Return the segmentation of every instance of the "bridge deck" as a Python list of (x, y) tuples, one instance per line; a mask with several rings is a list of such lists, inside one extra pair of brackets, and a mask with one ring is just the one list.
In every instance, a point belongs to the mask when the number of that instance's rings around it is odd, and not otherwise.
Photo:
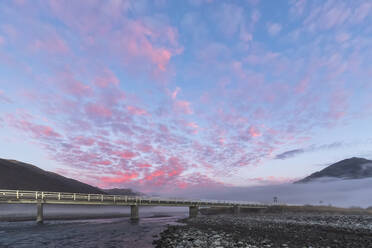
[(38, 203), (53, 204), (96, 205), (116, 205), (131, 206), (135, 205), (140, 206), (171, 206), (188, 207), (192, 206), (205, 207), (227, 207), (238, 206), (244, 208), (265, 208), (268, 206), (263, 204), (235, 201), (223, 201), (201, 200), (168, 199), (164, 199), (151, 197), (142, 197), (115, 195), (87, 194), (75, 193), (53, 192), (30, 191), (20, 190), (0, 190), (0, 203), (17, 204), (34, 204)]

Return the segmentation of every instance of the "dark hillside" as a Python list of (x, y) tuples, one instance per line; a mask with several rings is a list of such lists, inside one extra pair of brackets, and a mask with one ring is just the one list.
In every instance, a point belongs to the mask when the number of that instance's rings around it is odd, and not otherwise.
[(67, 178), (52, 172), (45, 171), (33, 165), (13, 160), (0, 159), (0, 189), (25, 190), (45, 191), (64, 192), (89, 193), (96, 194), (107, 194), (100, 189), (73, 179)]
[(331, 165), (320, 171), (316, 172), (305, 178), (295, 183), (305, 183), (313, 181), (318, 179), (330, 177), (334, 178), (345, 179), (360, 179), (365, 178), (372, 177), (372, 160), (369, 160), (362, 158), (353, 157), (353, 158), (343, 160)]

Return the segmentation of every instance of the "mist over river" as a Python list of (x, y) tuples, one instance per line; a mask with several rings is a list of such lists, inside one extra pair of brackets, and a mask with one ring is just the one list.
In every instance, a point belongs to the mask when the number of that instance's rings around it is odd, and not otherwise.
[[(88, 207), (76, 206), (47, 206), (44, 208), (46, 220), (44, 224), (38, 225), (34, 220), (30, 221), (0, 222), (0, 247), (83, 247), (136, 247), (141, 248), (154, 247), (152, 243), (159, 233), (166, 229), (168, 224), (174, 225), (177, 220), (187, 216), (187, 208), (151, 207), (140, 207), (140, 220), (137, 222), (130, 221), (129, 217), (111, 218), (112, 214), (129, 215), (130, 211), (128, 207), (102, 207), (92, 206)], [(36, 209), (36, 205), (0, 205), (0, 219), (4, 217), (9, 218), (9, 216), (35, 219)], [(97, 219), (66, 220), (49, 220), (62, 217), (75, 216), (82, 218), (85, 216), (93, 217)]]

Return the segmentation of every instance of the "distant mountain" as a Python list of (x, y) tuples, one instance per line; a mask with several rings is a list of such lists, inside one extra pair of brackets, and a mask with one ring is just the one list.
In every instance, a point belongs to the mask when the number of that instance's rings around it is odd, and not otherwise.
[(100, 189), (73, 179), (67, 178), (52, 172), (45, 171), (33, 165), (13, 160), (0, 159), (0, 189), (25, 190), (43, 191), (66, 192), (101, 194), (107, 194), (102, 190)]
[(139, 192), (134, 192), (133, 190), (129, 188), (124, 188), (122, 189), (118, 188), (115, 188), (111, 189), (103, 189), (103, 191), (110, 195), (121, 195), (136, 196), (140, 196), (144, 194)]
[(304, 183), (311, 182), (318, 179), (324, 178), (328, 178), (351, 179), (358, 179), (372, 177), (372, 160), (369, 160), (362, 158), (353, 157), (353, 158), (343, 160), (331, 165), (320, 171), (316, 172), (305, 178), (294, 183)]

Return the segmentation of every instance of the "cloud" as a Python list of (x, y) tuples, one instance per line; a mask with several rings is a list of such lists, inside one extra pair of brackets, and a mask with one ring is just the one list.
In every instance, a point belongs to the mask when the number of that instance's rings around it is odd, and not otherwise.
[(85, 107), (85, 109), (86, 113), (94, 118), (97, 117), (108, 118), (112, 116), (112, 111), (107, 107), (99, 103), (88, 103)]
[(188, 115), (193, 114), (193, 109), (192, 111), (191, 103), (187, 101), (181, 100), (176, 100), (174, 103), (175, 110), (180, 112), (181, 113), (186, 114)]
[(244, 9), (241, 7), (237, 5), (228, 3), (224, 3), (220, 5), (219, 5), (216, 12), (215, 13), (214, 18), (219, 28), (219, 31), (226, 35), (226, 36), (230, 37), (236, 33), (238, 31), (244, 20)]
[[(6, 38), (7, 49), (1, 49), (0, 62), (6, 73), (0, 74), (0, 84), (9, 82), (9, 94), (0, 93), (0, 103), (7, 103), (12, 99), (14, 104), (1, 104), (2, 126), (13, 128), (29, 142), (39, 144), (47, 153), (49, 157), (74, 177), (97, 185), (137, 188), (144, 191), (163, 191), (209, 187), (212, 191), (237, 177), (236, 170), (257, 166), (265, 167), (272, 158), (287, 159), (304, 153), (336, 148), (348, 143), (319, 145), (317, 135), (330, 128), (347, 130), (343, 125), (346, 121), (358, 131), (358, 123), (368, 122), (369, 90), (371, 44), (369, 35), (370, 4), (360, 1), (340, 2), (330, 1), (319, 5), (303, 1), (291, 1), (289, 13), (293, 17), (271, 22), (263, 5), (257, 4), (253, 7), (239, 1), (224, 3), (199, 0), (203, 8), (196, 8), (187, 4), (182, 7), (185, 14), (180, 24), (168, 10), (167, 0), (161, 6), (148, 1), (106, 1), (98, 0), (83, 4), (76, 0), (67, 5), (62, 1), (35, 2), (27, 1), (21, 6), (6, 2), (0, 13), (9, 23), (0, 26), (0, 36)], [(257, 184), (286, 182), (293, 179), (276, 175), (270, 178), (270, 172), (266, 171), (260, 176), (244, 175), (247, 181)], [(269, 33), (282, 41), (273, 46), (272, 41), (261, 39), (257, 25), (262, 25)], [(288, 39), (283, 31), (284, 26), (290, 32), (297, 33), (297, 39)], [(14, 113), (15, 108), (26, 107), (27, 114)]]
[(12, 103), (12, 101), (9, 97), (5, 96), (5, 93), (4, 92), (0, 90), (0, 101), (7, 103)]
[(104, 68), (102, 75), (100, 75), (94, 80), (94, 84), (98, 86), (103, 88), (108, 86), (111, 85), (118, 86), (119, 82), (119, 80), (115, 75), (110, 69), (106, 68), (105, 70)]
[(180, 88), (178, 87), (171, 93), (171, 97), (174, 101), (176, 99), (179, 92), (180, 92)]
[(272, 36), (274, 36), (278, 34), (279, 34), (282, 29), (282, 26), (280, 24), (276, 23), (268, 23), (267, 25), (267, 29), (268, 33)]
[(128, 106), (127, 108), (130, 113), (134, 115), (146, 115), (147, 113), (147, 111), (143, 109), (133, 106)]
[(285, 159), (293, 157), (299, 154), (304, 153), (304, 150), (302, 149), (294, 149), (296, 150), (292, 150), (284, 152), (275, 156), (275, 159)]
[(51, 126), (34, 123), (24, 118), (20, 119), (10, 114), (8, 115), (7, 115), (5, 120), (10, 126), (30, 134), (31, 136), (37, 140), (48, 140), (50, 139), (54, 140), (61, 137), (61, 134), (54, 130)]
[(300, 154), (307, 152), (313, 152), (331, 149), (336, 149), (346, 145), (345, 144), (341, 142), (335, 142), (333, 143), (321, 145), (312, 145), (308, 147), (299, 149), (290, 150), (279, 154), (275, 156), (275, 159), (282, 159), (282, 160), (294, 157)]
[(354, 206), (367, 207), (371, 205), (370, 199), (365, 196), (369, 194), (369, 186), (372, 182), (372, 179), (368, 179), (348, 180), (335, 180), (324, 182), (316, 182), (304, 184), (290, 184), (272, 185), (249, 187), (233, 187), (217, 185), (201, 191), (197, 188), (190, 187), (184, 190), (179, 190), (178, 195), (190, 198), (205, 199), (228, 200), (234, 200), (261, 203), (273, 203), (273, 198), (277, 196), (279, 203), (290, 204), (333, 205), (333, 206), (348, 207)]

